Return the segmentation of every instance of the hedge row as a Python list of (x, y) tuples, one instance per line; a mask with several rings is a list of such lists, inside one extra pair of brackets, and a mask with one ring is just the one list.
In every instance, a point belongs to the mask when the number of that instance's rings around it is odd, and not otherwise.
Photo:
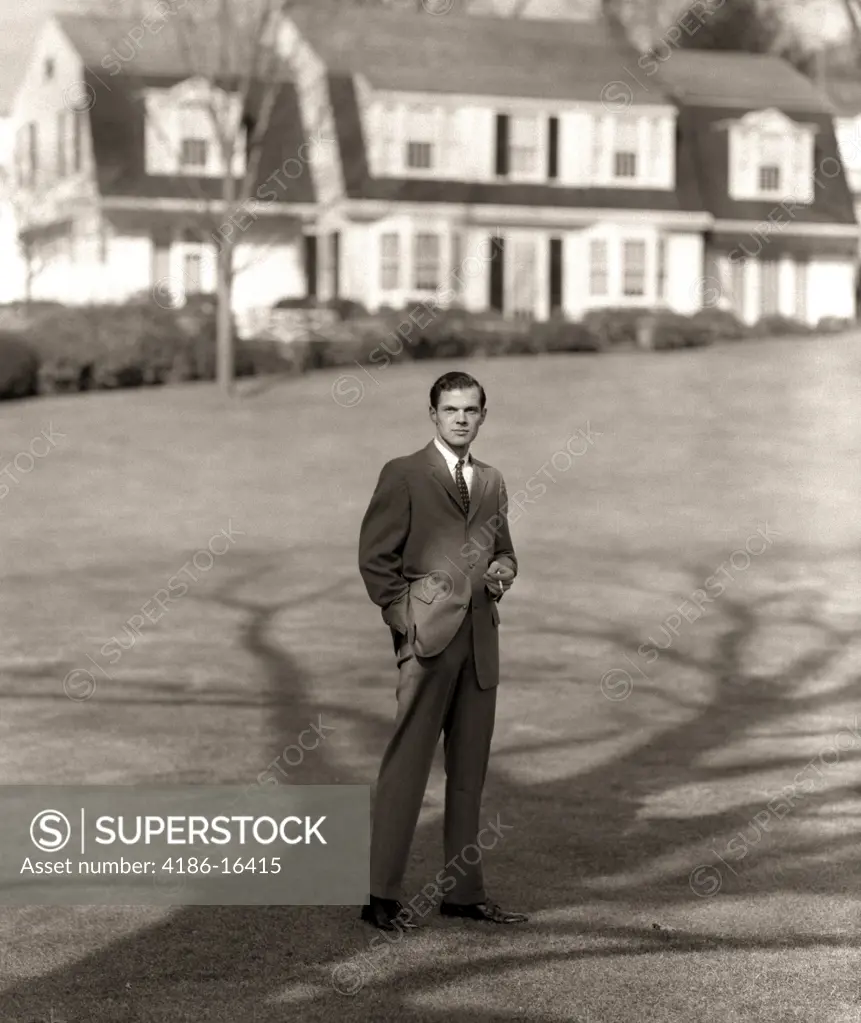
[[(738, 340), (753, 336), (803, 335), (837, 331), (850, 325), (842, 320), (823, 321), (815, 330), (783, 317), (769, 317), (750, 329), (725, 310), (708, 309), (689, 317), (662, 311), (611, 309), (588, 312), (582, 322), (513, 323), (493, 314), (471, 314), (455, 308), (431, 315), (418, 306), (404, 311), (384, 310), (371, 316), (355, 303), (341, 302), (336, 305), (340, 320), (324, 336), (289, 344), (274, 340), (238, 341), (235, 347), (235, 372), (238, 377), (267, 373), (299, 374), (314, 369), (355, 364), (382, 365), (413, 359), (495, 357), (519, 354), (598, 352), (639, 346), (662, 350), (702, 347), (719, 340)], [(0, 310), (0, 399), (51, 393), (157, 385), (174, 382), (215, 379), (215, 301), (205, 296), (180, 310), (165, 310), (151, 303), (69, 308), (49, 303)], [(301, 301), (280, 303), (279, 308), (309, 308)]]
[[(192, 303), (180, 311), (166, 310), (151, 303), (81, 307), (71, 307), (42, 303), (24, 308), (4, 307), (0, 321), (0, 399), (56, 393), (136, 387), (216, 378), (215, 307), (213, 302)], [(301, 353), (271, 341), (238, 342), (235, 347), (235, 373), (241, 377), (263, 373), (301, 372), (305, 367), (297, 363)]]

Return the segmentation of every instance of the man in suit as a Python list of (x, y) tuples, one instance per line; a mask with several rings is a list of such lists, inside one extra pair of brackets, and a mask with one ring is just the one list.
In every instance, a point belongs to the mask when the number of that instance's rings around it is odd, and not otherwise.
[(524, 914), (506, 912), (486, 898), (481, 860), (469, 864), (461, 854), (469, 846), (478, 847), (481, 801), (493, 729), (499, 670), (497, 603), (516, 575), (517, 563), (507, 522), (505, 485), (499, 471), (471, 456), (470, 447), (486, 417), (486, 397), (482, 386), (469, 374), (456, 372), (442, 375), (431, 387), (429, 415), (437, 434), (424, 449), (385, 463), (361, 525), (358, 566), (367, 590), (391, 631), (399, 672), (395, 729), (384, 755), (377, 782), (371, 845), (371, 893), (361, 918), (379, 928), (414, 927), (398, 899), (439, 735), (444, 732), (446, 783), (444, 838), (446, 864), (457, 864), (446, 879), (441, 914), (499, 923), (525, 922)]

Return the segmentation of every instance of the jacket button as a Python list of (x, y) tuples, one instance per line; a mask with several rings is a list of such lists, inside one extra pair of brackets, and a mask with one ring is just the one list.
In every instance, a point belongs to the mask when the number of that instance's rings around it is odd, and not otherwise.
[(468, 609), (468, 604), (462, 604), (461, 607), (461, 609), (466, 610)]

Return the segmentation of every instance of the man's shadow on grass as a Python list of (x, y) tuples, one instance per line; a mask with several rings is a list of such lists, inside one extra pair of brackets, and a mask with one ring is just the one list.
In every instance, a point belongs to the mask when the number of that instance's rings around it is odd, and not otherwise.
[[(505, 903), (534, 912), (572, 908), (598, 899), (607, 907), (641, 901), (647, 884), (656, 917), (664, 907), (705, 903), (716, 875), (691, 876), (704, 863), (718, 871), (723, 892), (757, 898), (786, 892), (840, 894), (858, 889), (859, 861), (854, 835), (832, 840), (824, 850), (817, 839), (780, 844), (740, 862), (734, 876), (715, 858), (703, 861), (703, 839), (717, 849), (751, 822), (768, 799), (682, 816), (642, 819), (645, 802), (684, 784), (716, 789), (756, 770), (778, 770), (791, 779), (811, 758), (790, 753), (743, 766), (704, 766), (709, 756), (758, 728), (779, 731), (789, 713), (813, 716), (855, 699), (857, 677), (819, 693), (808, 682), (827, 673), (852, 643), (855, 633), (818, 618), (814, 607), (801, 616), (825, 637), (819, 647), (801, 653), (787, 671), (749, 675), (744, 655), (764, 617), (775, 620), (769, 593), (746, 600), (730, 594), (720, 599), (721, 639), (707, 659), (672, 646), (661, 654), (678, 669), (709, 673), (712, 698), (686, 701), (688, 715), (612, 761), (576, 775), (529, 786), (492, 767), (484, 804), (503, 809), (510, 836), (490, 856), (491, 891)], [(746, 937), (711, 931), (673, 931), (645, 922), (620, 923), (570, 916), (504, 931), (440, 921), (434, 913), (423, 931), (384, 951), (350, 907), (184, 907), (158, 923), (55, 971), (16, 983), (0, 996), (0, 1018), (16, 1022), (39, 1018), (97, 1023), (124, 1021), (229, 1020), (233, 1023), (275, 1023), (289, 1017), (373, 1021), (397, 1008), (398, 1019), (444, 1021), (452, 1011), (413, 1007), (416, 999), (455, 984), (504, 977), (506, 971), (585, 960), (676, 951), (798, 949), (827, 945), (858, 948), (861, 941), (799, 930), (788, 935)], [(361, 600), (360, 586), (342, 583), (286, 600), (260, 598), (273, 589), (265, 567), (254, 563), (206, 598), (240, 616), (239, 641), (261, 669), (271, 702), (273, 758), (318, 714), (324, 695), (311, 689), (302, 662), (303, 651), (287, 651), (275, 636), (278, 624), (316, 603), (325, 619)], [(342, 728), (356, 730), (378, 761), (389, 734), (393, 712), (394, 665), (387, 656), (384, 631), (366, 637), (379, 648), (379, 711), (358, 705), (367, 688), (326, 711)], [(373, 776), (356, 776), (334, 742), (326, 742), (310, 757), (297, 783), (373, 782)], [(424, 876), (410, 876), (406, 886), (417, 893), (437, 870), (440, 823), (420, 822), (413, 849), (413, 864), (433, 864)], [(585, 624), (579, 631), (584, 638), (610, 640), (618, 654), (634, 657), (642, 638), (624, 625)], [(857, 792), (822, 784), (791, 811), (811, 819)], [(686, 849), (691, 851), (677, 877), (651, 882), (629, 876)], [(449, 943), (484, 939), (485, 957), (445, 956)], [(457, 1009), (457, 1019), (481, 1023), (512, 1018), (502, 1011)], [(678, 704), (682, 699), (655, 680), (639, 689)], [(576, 637), (578, 628), (541, 624), (537, 610), (535, 628)], [(595, 947), (572, 951), (561, 938), (594, 938)], [(708, 573), (708, 566), (688, 565), (692, 588)], [(354, 987), (358, 976), (359, 990), (352, 998), (334, 989)], [(541, 936), (554, 935), (554, 948), (540, 948)], [(427, 954), (400, 955), (408, 946)], [(854, 749), (844, 754), (844, 763), (859, 756)], [(560, 741), (560, 757), (573, 744)], [(529, 744), (508, 749), (529, 753)]]

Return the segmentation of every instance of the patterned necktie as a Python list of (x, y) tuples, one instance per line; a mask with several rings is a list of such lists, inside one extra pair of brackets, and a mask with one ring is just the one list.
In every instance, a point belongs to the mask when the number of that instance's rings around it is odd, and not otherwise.
[(456, 469), (455, 478), (464, 510), (468, 516), (470, 500), (468, 487), (463, 474), (464, 459), (460, 459), (456, 464)]

